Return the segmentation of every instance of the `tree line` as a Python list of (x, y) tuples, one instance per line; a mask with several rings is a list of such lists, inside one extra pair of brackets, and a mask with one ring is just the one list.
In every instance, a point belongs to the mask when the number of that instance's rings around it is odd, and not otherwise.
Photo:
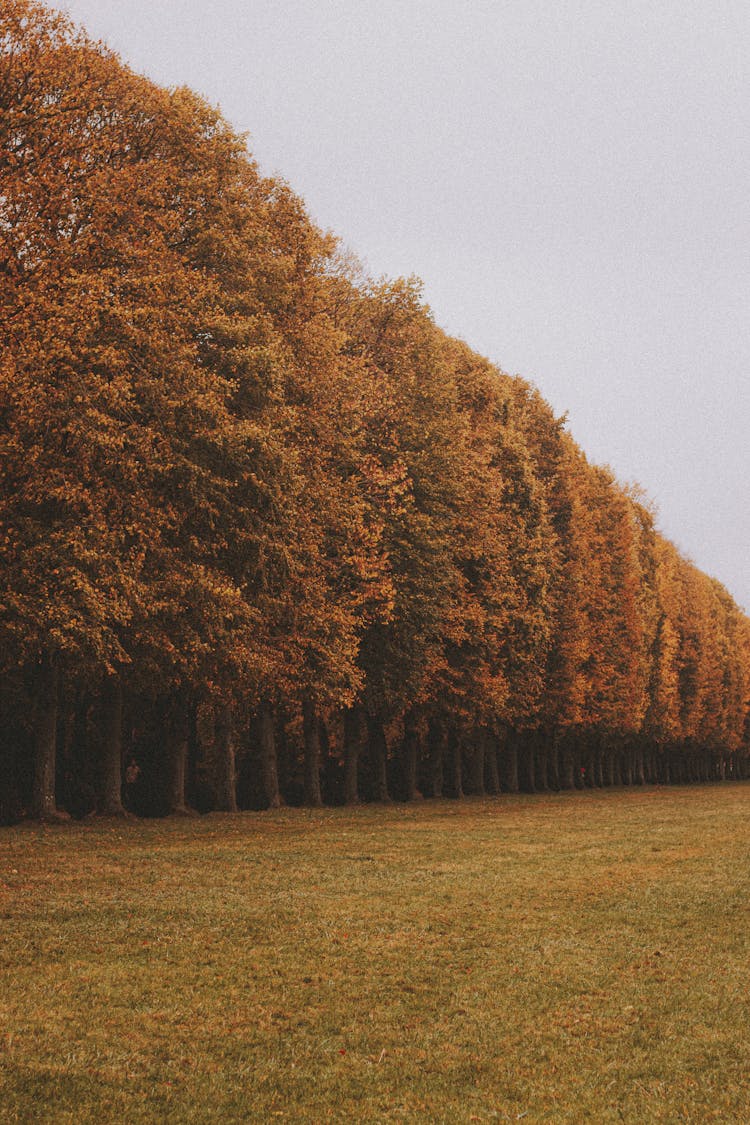
[(4, 0), (0, 22), (0, 819), (134, 812), (144, 815), (369, 800), (747, 776), (750, 741), (750, 622), (719, 583), (701, 572), (658, 532), (649, 502), (588, 459), (533, 386), (502, 371), (436, 326), (415, 279), (374, 281), (312, 222), (286, 183), (261, 175), (245, 144), (218, 112), (187, 89), (165, 90), (129, 70), (112, 52), (35, 0)]

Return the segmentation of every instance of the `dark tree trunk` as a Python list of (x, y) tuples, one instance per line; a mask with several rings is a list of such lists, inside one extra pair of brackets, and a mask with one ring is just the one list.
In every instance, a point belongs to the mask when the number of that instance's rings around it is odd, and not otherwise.
[(629, 786), (633, 785), (633, 750), (629, 747), (625, 747), (622, 753), (621, 759), (622, 763), (621, 769), (622, 781), (624, 785)]
[(661, 779), (662, 783), (667, 785), (671, 784), (672, 779), (671, 760), (671, 754), (667, 751), (662, 752), (661, 765)]
[(549, 757), (547, 741), (543, 731), (530, 736), (530, 741), (535, 750), (535, 755), (536, 759), (534, 776), (537, 790), (541, 792), (545, 792), (549, 791)]
[(338, 759), (335, 763), (331, 761), (331, 748), (329, 732), (327, 722), (319, 712), (318, 717), (318, 726), (320, 745), (321, 775), (321, 787), (323, 804), (326, 804), (327, 792), (327, 787), (330, 777), (332, 767), (338, 767)]
[(410, 711), (404, 718), (404, 737), (402, 749), (402, 757), (404, 796), (408, 802), (420, 798), (421, 794), (418, 789), (418, 769), (420, 746), (419, 724), (415, 715)]
[(305, 699), (302, 704), (303, 720), (304, 754), (304, 801), (306, 805), (313, 807), (321, 807), (323, 803), (320, 782), (320, 767), (321, 763), (320, 740), (320, 727), (319, 720), (315, 706), (311, 700)]
[(190, 815), (191, 811), (188, 807), (186, 799), (186, 784), (190, 726), (187, 700), (182, 692), (178, 692), (171, 704), (165, 734), (165, 775), (167, 810), (170, 815)]
[(550, 788), (557, 793), (561, 787), (560, 776), (559, 753), (559, 739), (556, 729), (551, 732), (544, 735), (546, 740), (548, 769), (548, 780)]
[(625, 765), (625, 751), (620, 748), (615, 749), (613, 764), (615, 783), (616, 786), (622, 786), (626, 784)]
[(512, 793), (517, 793), (519, 789), (519, 741), (520, 737), (517, 731), (510, 730), (506, 739), (504, 760), (505, 770), (504, 778), (505, 788)]
[(268, 808), (273, 809), (281, 807), (282, 801), (279, 784), (276, 739), (273, 709), (269, 701), (263, 701), (258, 708), (257, 717), (257, 731), (264, 799)]
[(375, 716), (367, 713), (368, 748), (372, 770), (373, 786), (373, 800), (377, 802), (388, 803), (390, 799), (387, 774), (387, 764), (388, 748), (383, 723), (379, 716)]
[(56, 761), (56, 781), (57, 798), (65, 809), (72, 811), (74, 796), (72, 784), (75, 776), (75, 766), (73, 749), (75, 732), (75, 699), (65, 708), (61, 697), (58, 706), (58, 718), (56, 740), (57, 744)]
[(600, 788), (604, 787), (604, 754), (602, 744), (598, 739), (594, 749), (593, 757), (594, 783), (596, 787)]
[(186, 803), (190, 808), (194, 807), (198, 788), (198, 778), (199, 762), (201, 755), (201, 749), (198, 720), (198, 705), (196, 699), (191, 699), (188, 708), (188, 746), (186, 776)]
[(605, 742), (602, 750), (604, 762), (603, 766), (604, 780), (604, 786), (612, 787), (616, 785), (615, 763), (615, 753), (612, 747)]
[(46, 654), (35, 669), (34, 678), (34, 745), (35, 749), (32, 806), (33, 816), (43, 820), (54, 820), (65, 819), (65, 815), (56, 808), (56, 763), (59, 680), (58, 672), (52, 659)]
[(498, 743), (495, 734), (491, 732), (486, 732), (485, 737), (485, 780), (486, 792), (490, 795), (495, 796), (500, 793), (500, 779), (498, 765)]
[(561, 788), (564, 790), (571, 790), (575, 788), (575, 757), (570, 739), (570, 735), (565, 735), (563, 741), (560, 754), (561, 762)]
[(429, 725), (429, 765), (430, 797), (439, 798), (443, 796), (444, 776), (444, 764), (445, 733), (442, 723), (437, 719), (431, 719)]
[(451, 729), (448, 736), (448, 757), (450, 773), (450, 795), (455, 799), (462, 799), (464, 795), (462, 776), (462, 749), (461, 740), (457, 731)]
[(122, 747), (123, 725), (123, 696), (121, 680), (116, 676), (108, 676), (102, 686), (100, 710), (100, 753), (99, 790), (97, 804), (97, 812), (102, 816), (123, 817), (128, 815), (122, 803)]
[(637, 745), (634, 751), (634, 784), (639, 785), (645, 785), (645, 780), (644, 757), (642, 745)]
[(473, 795), (485, 796), (485, 762), (487, 742), (487, 732), (482, 729), (474, 731), (473, 744), (470, 759), (470, 790)]
[(535, 776), (536, 762), (536, 748), (533, 734), (527, 730), (517, 734), (517, 739), (516, 737), (520, 786), (521, 791), (534, 794), (536, 790), (536, 780)]
[(344, 717), (344, 800), (346, 805), (354, 805), (359, 804), (358, 771), (360, 754), (366, 739), (366, 725), (364, 711), (360, 704), (346, 710)]
[(0, 745), (0, 826), (15, 824), (21, 819), (22, 809), (17, 777), (17, 751), (13, 740), (7, 736), (5, 730)]
[(236, 791), (236, 753), (234, 727), (231, 706), (223, 701), (218, 706), (215, 719), (214, 732), (214, 757), (215, 809), (220, 812), (236, 813), (238, 809)]

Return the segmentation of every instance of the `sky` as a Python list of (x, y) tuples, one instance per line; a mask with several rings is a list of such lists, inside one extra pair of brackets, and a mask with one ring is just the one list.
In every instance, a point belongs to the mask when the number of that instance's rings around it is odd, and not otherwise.
[(219, 107), (247, 141), (264, 174), (282, 175), (302, 197), (316, 223), (337, 234), (375, 276), (419, 275), (437, 323), (504, 368), (535, 383), (559, 414), (567, 411), (570, 430), (592, 461), (609, 464), (622, 481), (640, 483), (657, 506), (659, 526), (698, 566), (721, 580), (750, 611), (750, 7), (742, 0), (296, 0), (59, 0), (57, 5), (119, 52), (132, 67), (164, 85), (189, 85)]

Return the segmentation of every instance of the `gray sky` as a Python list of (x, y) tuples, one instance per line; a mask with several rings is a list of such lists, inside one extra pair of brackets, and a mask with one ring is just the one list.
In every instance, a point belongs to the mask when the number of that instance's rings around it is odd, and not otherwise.
[(120, 52), (132, 67), (167, 85), (188, 84), (219, 105), (236, 128), (250, 132), (249, 146), (265, 172), (282, 174), (303, 198), (316, 222), (338, 233), (375, 275), (419, 274), (438, 323), (513, 373), (534, 381), (559, 412), (569, 411), (570, 429), (592, 460), (609, 463), (622, 480), (641, 483), (659, 508), (661, 528), (703, 569), (716, 576), (750, 610), (750, 507), (748, 500), (750, 409), (750, 6), (746, 0), (344, 0), (68, 0), (58, 5)]

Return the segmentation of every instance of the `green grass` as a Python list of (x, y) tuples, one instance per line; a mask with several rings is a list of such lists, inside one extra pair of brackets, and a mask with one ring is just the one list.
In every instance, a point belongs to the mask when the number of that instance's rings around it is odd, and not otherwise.
[(750, 1017), (750, 785), (727, 784), (692, 788), (629, 790), (309, 812), (302, 810), (129, 824), (106, 822), (0, 829), (0, 1120), (81, 1123), (299, 1121), (748, 1122), (750, 1115), (747, 1057)]

